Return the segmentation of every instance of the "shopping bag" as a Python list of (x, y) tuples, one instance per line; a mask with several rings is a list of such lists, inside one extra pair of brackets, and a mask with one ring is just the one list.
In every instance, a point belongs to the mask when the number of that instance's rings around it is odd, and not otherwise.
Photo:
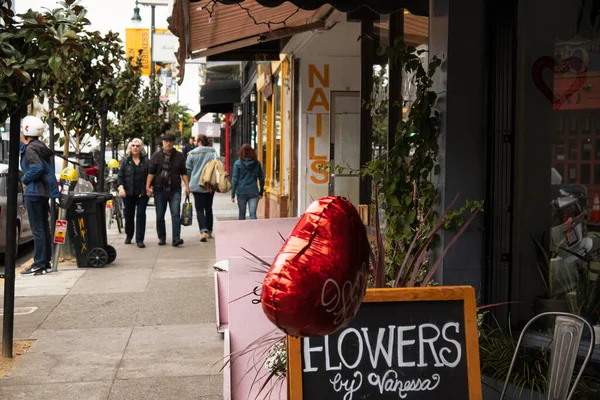
[(193, 222), (193, 209), (192, 204), (189, 199), (189, 196), (186, 196), (186, 198), (182, 207), (181, 216), (181, 225), (184, 226), (191, 226)]

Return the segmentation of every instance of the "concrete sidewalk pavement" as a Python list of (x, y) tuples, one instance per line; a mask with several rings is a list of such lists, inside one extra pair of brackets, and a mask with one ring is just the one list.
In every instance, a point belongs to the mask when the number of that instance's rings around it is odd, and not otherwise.
[[(167, 246), (158, 246), (155, 231), (155, 209), (149, 206), (145, 249), (139, 249), (134, 245), (123, 245), (125, 234), (117, 235), (115, 224), (109, 234), (109, 242), (117, 249), (118, 255), (114, 263), (99, 269), (81, 269), (71, 265), (59, 265), (59, 272), (42, 276), (16, 277), (16, 296), (15, 339), (36, 339), (35, 343), (6, 377), (0, 380), (0, 398), (4, 400), (21, 399), (67, 400), (72, 399), (98, 400), (117, 399), (222, 399), (222, 378), (223, 340), (216, 331), (213, 268), (215, 257), (214, 240), (200, 244), (197, 224), (182, 228), (183, 247), (171, 247), (170, 223), (167, 224)], [(237, 206), (231, 203), (229, 195), (215, 195), (215, 220), (236, 219)]]

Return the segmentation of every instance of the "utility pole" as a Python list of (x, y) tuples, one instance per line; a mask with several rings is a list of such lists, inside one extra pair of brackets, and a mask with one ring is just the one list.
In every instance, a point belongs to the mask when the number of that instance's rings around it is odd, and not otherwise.
[(21, 115), (22, 110), (18, 109), (10, 118), (9, 162), (7, 192), (6, 225), (6, 246), (5, 259), (3, 329), (2, 346), (2, 353), (5, 358), (13, 358), (14, 319), (15, 291), (16, 235), (17, 227), (17, 197), (19, 181), (19, 167)]

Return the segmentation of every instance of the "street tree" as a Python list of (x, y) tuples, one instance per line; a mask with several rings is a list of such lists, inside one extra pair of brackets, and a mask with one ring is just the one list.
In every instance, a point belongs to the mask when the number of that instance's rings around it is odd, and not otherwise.
[(12, 4), (11, 0), (2, 0), (0, 4), (0, 121), (4, 121), (17, 112), (22, 113), (25, 108), (35, 97), (48, 87), (50, 81), (61, 74), (61, 66), (65, 60), (83, 50), (80, 41), (85, 26), (89, 24), (84, 8), (76, 4), (75, 0), (60, 2), (61, 7), (40, 12), (30, 10), (17, 18), (11, 8)]
[(125, 61), (122, 43), (117, 33), (111, 31), (104, 35), (97, 31), (84, 31), (80, 41), (83, 50), (73, 54), (59, 65), (60, 72), (52, 82), (49, 94), (54, 101), (54, 109), (50, 111), (55, 122), (62, 130), (64, 134), (64, 156), (68, 157), (69, 141), (73, 144), (76, 154), (80, 153), (82, 139), (87, 135), (93, 137), (100, 127), (100, 113), (109, 111), (114, 104), (119, 92), (117, 77)]
[(174, 129), (179, 130), (181, 125), (181, 130), (180, 135), (181, 139), (187, 142), (192, 135), (192, 123), (193, 117), (188, 107), (178, 102), (169, 105), (169, 121)]

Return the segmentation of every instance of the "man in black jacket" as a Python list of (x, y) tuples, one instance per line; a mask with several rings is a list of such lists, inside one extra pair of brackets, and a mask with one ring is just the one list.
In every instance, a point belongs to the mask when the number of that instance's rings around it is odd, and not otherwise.
[(154, 193), (155, 204), (157, 219), (156, 226), (159, 242), (161, 246), (166, 244), (166, 229), (164, 217), (168, 203), (172, 222), (172, 245), (176, 247), (181, 245), (185, 242), (180, 238), (181, 228), (180, 218), (181, 208), (181, 186), (182, 180), (185, 185), (186, 196), (190, 194), (189, 179), (185, 165), (185, 158), (182, 153), (174, 149), (175, 136), (171, 134), (165, 134), (162, 138), (163, 148), (151, 156), (149, 167), (149, 172), (146, 184), (147, 195), (150, 196)]

